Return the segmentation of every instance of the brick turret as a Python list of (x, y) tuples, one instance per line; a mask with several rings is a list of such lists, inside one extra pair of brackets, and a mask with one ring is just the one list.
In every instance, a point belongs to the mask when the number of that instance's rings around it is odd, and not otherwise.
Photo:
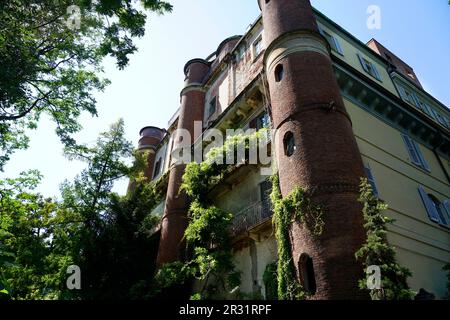
[(145, 178), (146, 176), (149, 180), (153, 180), (153, 171), (156, 152), (157, 147), (164, 137), (166, 133), (166, 130), (151, 126), (147, 126), (140, 130), (140, 138), (138, 146), (138, 150), (142, 152), (148, 151), (149, 153), (147, 161), (147, 166), (144, 172)]
[(324, 204), (326, 208), (324, 233), (320, 236), (315, 236), (300, 223), (294, 222), (290, 230), (293, 259), (297, 272), (302, 284), (313, 293), (312, 299), (355, 299), (365, 297), (358, 288), (357, 281), (363, 277), (362, 266), (356, 262), (354, 254), (364, 241), (365, 237), (363, 226), (361, 206), (357, 201), (359, 180), (364, 174), (361, 158), (352, 129), (351, 122), (345, 108), (333, 70), (329, 45), (319, 32), (309, 0), (259, 0), (264, 26), (264, 36), (267, 47), (264, 61), (269, 87), (274, 129), (279, 130), (274, 142), (280, 178), (280, 185), (283, 197), (287, 195), (297, 186), (310, 190), (312, 202)]
[[(186, 194), (179, 191), (186, 164), (172, 164), (170, 171), (169, 180), (166, 198), (166, 203), (161, 230), (161, 237), (157, 261), (158, 266), (175, 261), (183, 259), (183, 244), (182, 240), (187, 224), (187, 215), (189, 204)], [(188, 147), (198, 138), (202, 130), (194, 130), (194, 122), (203, 120), (205, 101), (205, 96), (204, 81), (210, 69), (209, 63), (202, 59), (195, 59), (188, 62), (184, 69), (185, 77), (185, 86), (181, 93), (181, 106), (178, 124), (178, 129), (185, 129), (190, 133), (191, 141), (180, 140), (180, 137), (175, 136), (173, 149), (177, 150)]]
[[(150, 182), (153, 178), (153, 171), (156, 154), (157, 147), (164, 138), (166, 134), (166, 130), (151, 126), (148, 126), (141, 129), (140, 133), (140, 137), (138, 145), (138, 151), (143, 153), (148, 152), (147, 162), (146, 166), (144, 170), (144, 175)], [(128, 193), (135, 191), (135, 183), (132, 179), (128, 186)]]

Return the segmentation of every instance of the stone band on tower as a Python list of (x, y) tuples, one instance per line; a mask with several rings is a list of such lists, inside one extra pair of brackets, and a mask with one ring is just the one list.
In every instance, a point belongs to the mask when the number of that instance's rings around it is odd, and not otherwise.
[[(157, 264), (160, 268), (164, 264), (184, 259), (184, 250), (183, 236), (188, 223), (187, 217), (189, 206), (187, 196), (184, 192), (180, 192), (180, 187), (182, 183), (182, 177), (185, 171), (186, 164), (180, 163), (171, 164), (164, 214), (162, 219), (161, 236), (157, 260)], [(174, 140), (173, 152), (183, 149), (189, 148), (202, 132), (202, 130), (196, 130), (194, 125), (196, 121), (203, 122), (205, 99), (205, 93), (204, 82), (210, 70), (210, 64), (206, 60), (200, 59), (189, 60), (184, 68), (185, 78), (185, 86), (181, 93), (181, 108), (177, 128), (187, 130), (191, 136), (191, 141), (186, 141), (179, 136), (175, 135)]]
[(309, 0), (259, 0), (264, 26), (264, 36), (267, 47), (264, 60), (269, 90), (274, 129), (278, 130), (274, 145), (279, 171), (281, 193), (286, 197), (295, 187), (299, 186), (309, 191), (312, 201), (325, 206), (325, 227), (322, 235), (316, 237), (300, 223), (294, 222), (290, 229), (292, 254), (298, 277), (302, 280), (302, 265), (305, 256), (312, 262), (315, 287), (313, 291), (312, 299), (353, 299), (365, 297), (358, 288), (358, 280), (363, 277), (362, 266), (356, 262), (355, 253), (361, 246), (365, 238), (361, 205), (357, 202), (359, 179), (364, 176), (362, 160), (352, 129), (351, 121), (346, 111), (335, 76), (330, 55), (330, 48), (325, 38), (321, 37)]

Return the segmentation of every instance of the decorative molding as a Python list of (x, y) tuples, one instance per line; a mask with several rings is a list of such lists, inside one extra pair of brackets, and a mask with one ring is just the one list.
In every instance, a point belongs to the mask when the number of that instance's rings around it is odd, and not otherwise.
[(330, 59), (330, 47), (327, 41), (320, 34), (306, 31), (296, 31), (285, 34), (273, 41), (266, 50), (265, 56), (264, 58), (266, 70), (271, 73), (277, 64), (283, 59), (289, 55), (298, 52), (316, 52), (321, 54)]
[(203, 84), (201, 83), (192, 83), (183, 88), (180, 94), (181, 97), (189, 92), (194, 91), (206, 92), (206, 90)]
[(307, 191), (310, 196), (315, 196), (327, 194), (342, 193), (359, 193), (360, 188), (358, 184), (353, 184), (341, 182), (335, 182), (337, 183), (327, 184), (323, 184), (308, 188)]

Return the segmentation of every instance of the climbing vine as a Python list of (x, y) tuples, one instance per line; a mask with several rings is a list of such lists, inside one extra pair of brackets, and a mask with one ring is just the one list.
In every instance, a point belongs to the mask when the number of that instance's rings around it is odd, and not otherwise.
[(277, 267), (278, 263), (277, 262), (273, 262), (267, 265), (263, 275), (263, 280), (265, 287), (266, 299), (269, 300), (276, 300), (278, 296), (277, 295), (278, 284), (277, 275)]
[[(381, 271), (381, 289), (377, 289), (369, 290), (370, 295), (373, 300), (407, 300), (412, 298), (413, 293), (409, 288), (406, 279), (412, 275), (408, 269), (401, 266), (396, 262), (395, 249), (387, 243), (387, 230), (386, 225), (395, 221), (381, 213), (389, 207), (386, 204), (375, 196), (371, 186), (367, 179), (363, 178), (360, 185), (360, 196), (359, 200), (363, 205), (364, 225), (367, 235), (367, 240), (359, 250), (355, 254), (356, 258), (362, 262), (365, 268), (375, 265), (380, 267)], [(362, 290), (367, 290), (367, 279), (361, 279), (359, 285)]]
[(275, 230), (275, 237), (277, 242), (278, 254), (277, 279), (278, 281), (278, 299), (283, 300), (301, 300), (306, 298), (307, 294), (295, 277), (295, 270), (293, 262), (289, 236), (289, 228), (293, 221), (298, 221), (306, 226), (316, 236), (323, 234), (324, 222), (323, 218), (324, 212), (324, 208), (320, 205), (313, 204), (309, 198), (306, 191), (297, 186), (288, 196), (283, 199), (279, 187), (279, 177), (277, 174), (272, 177), (272, 187), (271, 200), (274, 208), (273, 223)]
[[(214, 283), (218, 283), (224, 291), (233, 292), (240, 286), (240, 273), (235, 269), (232, 258), (230, 235), (230, 229), (233, 218), (232, 214), (214, 206), (208, 197), (209, 192), (229, 171), (233, 170), (233, 166), (226, 163), (225, 159), (235, 152), (238, 147), (243, 148), (246, 157), (251, 146), (256, 144), (260, 139), (265, 138), (264, 129), (250, 135), (236, 135), (228, 138), (222, 146), (211, 149), (202, 163), (193, 162), (187, 165), (182, 179), (183, 181), (180, 192), (184, 190), (191, 200), (189, 211), (189, 224), (185, 232), (185, 238), (187, 245), (187, 251), (191, 253), (190, 259), (184, 263), (179, 262), (168, 264), (161, 268), (155, 278), (158, 288), (166, 288), (186, 282), (191, 278), (198, 279), (204, 283), (203, 288), (190, 298), (194, 300), (209, 298), (217, 294), (219, 290), (216, 285), (208, 285), (209, 279), (215, 279)], [(244, 160), (241, 164), (247, 164)]]
[(447, 297), (446, 297), (449, 301), (450, 299), (450, 263), (449, 263), (445, 265), (444, 264), (443, 270), (447, 272)]

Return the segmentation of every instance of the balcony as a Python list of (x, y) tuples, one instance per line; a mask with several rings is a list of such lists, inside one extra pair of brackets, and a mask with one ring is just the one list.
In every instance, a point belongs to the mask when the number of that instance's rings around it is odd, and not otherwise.
[(234, 237), (244, 232), (248, 232), (256, 227), (261, 225), (266, 222), (270, 220), (273, 214), (272, 205), (269, 199), (255, 203), (241, 211), (235, 215), (232, 223), (231, 232)]

